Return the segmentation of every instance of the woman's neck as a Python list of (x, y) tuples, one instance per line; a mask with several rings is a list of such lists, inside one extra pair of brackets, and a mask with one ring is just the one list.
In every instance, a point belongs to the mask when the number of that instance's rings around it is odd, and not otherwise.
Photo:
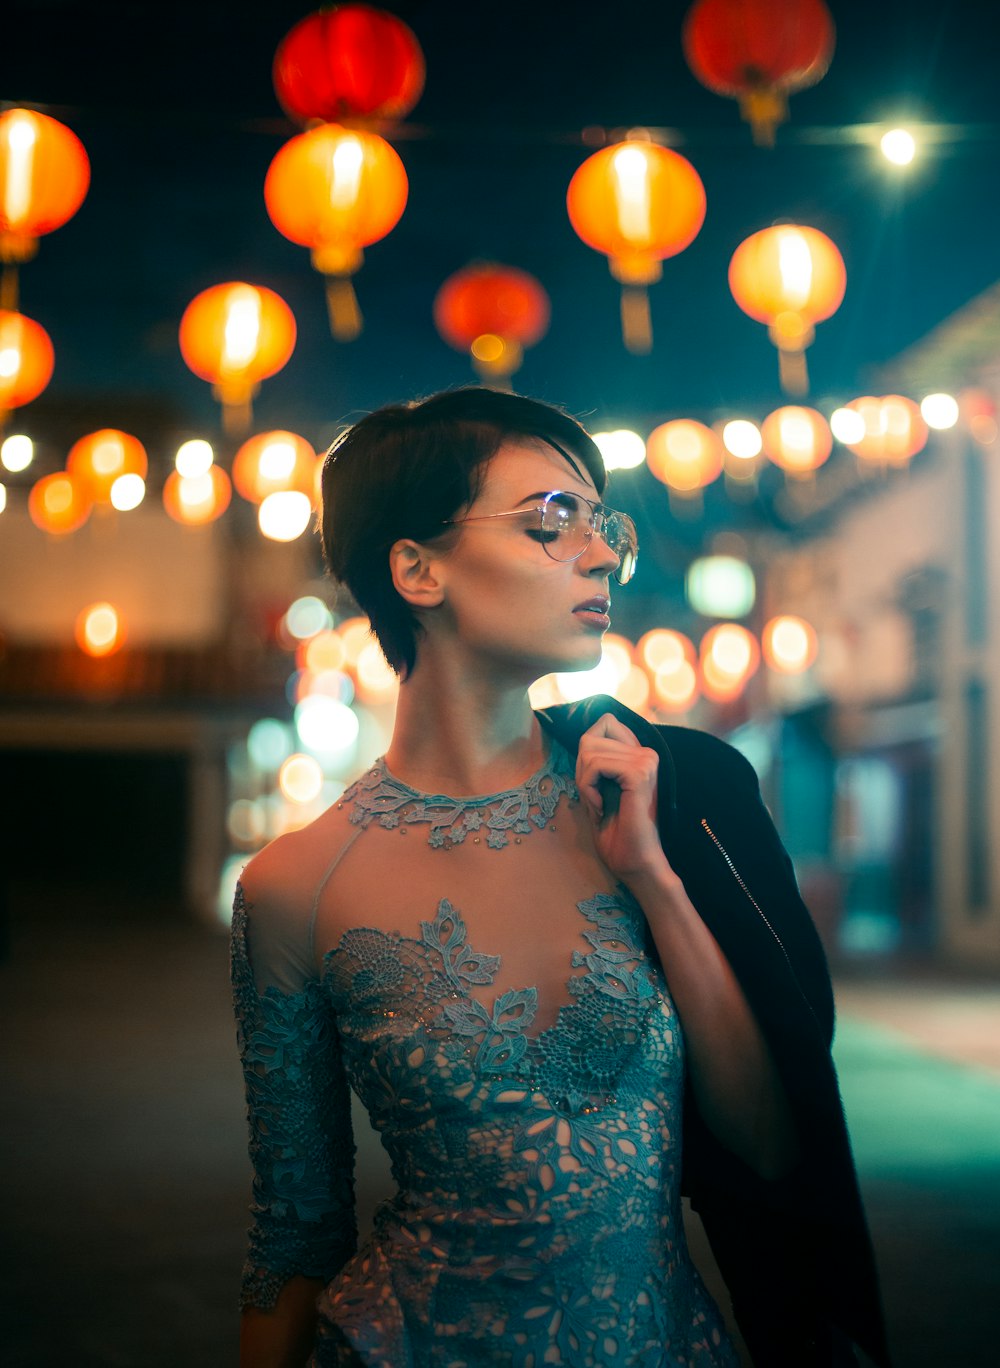
[(537, 771), (544, 762), (547, 751), (543, 733), (531, 709), (524, 682), (499, 682), (494, 673), (480, 672), (470, 677), (433, 660), (427, 651), (400, 688), (392, 740), (386, 757), (391, 773), (418, 790), (459, 796), (496, 792), (519, 785)]

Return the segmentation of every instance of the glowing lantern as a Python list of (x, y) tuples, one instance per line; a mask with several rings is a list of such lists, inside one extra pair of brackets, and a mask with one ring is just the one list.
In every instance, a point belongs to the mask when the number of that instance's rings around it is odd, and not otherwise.
[(8, 310), (0, 310), (0, 416), (31, 401), (44, 390), (51, 377), (54, 364), (54, 351), (47, 333), (40, 325), (22, 314)]
[(733, 255), (729, 269), (729, 285), (738, 306), (752, 318), (769, 325), (769, 338), (779, 350), (780, 382), (787, 393), (804, 394), (809, 390), (804, 351), (814, 339), (814, 324), (830, 317), (841, 304), (846, 288), (846, 270), (839, 250), (827, 236), (814, 228), (796, 225), (781, 225), (759, 231), (742, 242)]
[(372, 132), (326, 124), (292, 138), (274, 156), (265, 180), (264, 193), (267, 211), (277, 230), (292, 241), (310, 248), (313, 267), (326, 277), (330, 327), (336, 339), (349, 340), (360, 334), (362, 322), (350, 277), (363, 265), (363, 248), (385, 237), (397, 224), (407, 203), (408, 181), (402, 162), (390, 144)]
[(792, 674), (802, 673), (809, 668), (816, 658), (818, 647), (817, 634), (810, 624), (803, 619), (792, 615), (782, 615), (771, 619), (766, 625), (762, 635), (762, 646), (765, 661), (770, 668), (781, 673)]
[(647, 442), (647, 465), (653, 475), (672, 490), (683, 495), (690, 495), (716, 479), (721, 472), (723, 463), (723, 449), (720, 437), (708, 427), (692, 420), (677, 419), (658, 426), (650, 435)]
[(229, 431), (244, 431), (251, 420), (251, 402), (262, 380), (278, 372), (291, 357), (296, 338), (295, 319), (287, 304), (273, 291), (241, 282), (231, 282), (209, 288), (194, 297), (181, 318), (179, 341), (183, 359), (195, 374), (213, 383), (213, 394), (222, 402), (225, 425)]
[(572, 228), (586, 244), (608, 256), (612, 275), (622, 284), (622, 328), (626, 348), (637, 353), (651, 351), (652, 335), (646, 287), (662, 277), (662, 260), (677, 254), (695, 239), (704, 221), (706, 206), (704, 187), (694, 167), (678, 153), (652, 143), (631, 139), (594, 153), (574, 173), (567, 194), (567, 208)]
[(703, 689), (707, 696), (718, 702), (730, 701), (741, 693), (747, 681), (759, 667), (760, 649), (755, 637), (745, 628), (735, 623), (723, 623), (709, 630), (701, 641), (700, 658)]
[(81, 142), (71, 130), (57, 120), (34, 111), (16, 108), (0, 113), (0, 260), (12, 269), (4, 271), (3, 308), (16, 309), (17, 284), (12, 265), (32, 259), (37, 249), (37, 238), (62, 226), (79, 208), (86, 195), (90, 178), (89, 160)]
[[(860, 421), (858, 431), (850, 435), (856, 439), (844, 441), (861, 460), (887, 466), (903, 466), (927, 444), (929, 432), (918, 405), (908, 398), (896, 394), (882, 397), (866, 396), (853, 401), (845, 406), (848, 412), (855, 413)], [(859, 430), (862, 422), (863, 433)]]
[(75, 636), (79, 647), (89, 656), (99, 658), (113, 654), (121, 648), (125, 639), (124, 625), (118, 612), (110, 602), (98, 602), (85, 607), (76, 619)]
[(261, 502), (258, 511), (258, 524), (263, 535), (272, 541), (287, 542), (294, 540), (305, 532), (312, 518), (312, 505), (309, 496), (298, 490), (278, 490), (265, 496)]
[(832, 450), (833, 434), (825, 418), (813, 408), (797, 406), (785, 406), (771, 413), (763, 422), (761, 432), (764, 452), (769, 459), (789, 474), (796, 476), (807, 476), (827, 460)]
[(669, 672), (676, 669), (685, 661), (693, 664), (696, 658), (693, 643), (681, 633), (668, 629), (658, 629), (654, 628), (644, 634), (637, 643), (637, 652), (644, 665), (654, 675), (660, 671)]
[(102, 504), (111, 504), (111, 488), (122, 475), (134, 474), (145, 480), (148, 467), (146, 452), (138, 439), (124, 432), (113, 429), (103, 429), (87, 435), (76, 442), (67, 456), (66, 470), (88, 489), (92, 502)]
[(698, 696), (698, 680), (693, 664), (684, 658), (673, 668), (658, 671), (654, 674), (652, 687), (657, 707), (662, 711), (673, 713), (686, 712), (692, 705)]
[(227, 473), (213, 463), (202, 475), (185, 476), (175, 470), (168, 476), (163, 488), (163, 501), (166, 513), (177, 522), (190, 526), (200, 526), (216, 520), (224, 513), (231, 500), (231, 483)]
[(415, 105), (424, 87), (425, 67), (422, 51), (414, 33), (396, 16), (364, 4), (344, 4), (306, 16), (293, 27), (278, 47), (273, 68), (273, 79), (278, 100), (289, 117), (305, 125), (315, 120), (327, 122), (348, 118), (403, 118)]
[(244, 499), (259, 504), (271, 493), (290, 490), (297, 490), (313, 498), (316, 452), (305, 439), (289, 431), (277, 430), (256, 435), (241, 446), (235, 455), (232, 471), (233, 484)]
[(749, 564), (740, 558), (726, 555), (714, 555), (695, 559), (688, 568), (685, 584), (687, 598), (693, 609), (702, 616), (721, 617), (743, 617), (752, 609), (756, 596), (755, 577)]
[(92, 501), (89, 492), (82, 482), (66, 472), (57, 472), (41, 478), (36, 482), (29, 493), (28, 508), (31, 519), (42, 530), (55, 534), (65, 534), (77, 530), (89, 517), (92, 507)]
[(835, 32), (831, 15), (822, 0), (730, 0), (696, 0), (685, 20), (683, 36), (684, 55), (696, 79), (715, 93), (739, 100), (742, 117), (751, 124), (755, 144), (773, 146), (775, 126), (787, 119), (787, 96), (818, 82), (827, 71), (834, 50)]
[(486, 380), (510, 376), (520, 365), (524, 348), (535, 345), (548, 329), (550, 314), (549, 298), (539, 282), (528, 273), (515, 268), (491, 263), (473, 264), (452, 275), (442, 285), (434, 301), (434, 319), (441, 337), (458, 351), (470, 351), (475, 369)]

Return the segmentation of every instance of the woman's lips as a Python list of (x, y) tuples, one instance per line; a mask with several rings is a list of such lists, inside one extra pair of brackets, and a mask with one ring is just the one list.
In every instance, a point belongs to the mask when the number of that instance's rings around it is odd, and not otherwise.
[(603, 630), (610, 627), (610, 618), (608, 613), (588, 606), (582, 606), (574, 610), (574, 615), (589, 625)]

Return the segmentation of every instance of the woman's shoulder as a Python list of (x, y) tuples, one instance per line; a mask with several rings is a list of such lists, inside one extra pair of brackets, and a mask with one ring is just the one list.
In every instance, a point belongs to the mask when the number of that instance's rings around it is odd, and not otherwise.
[(310, 913), (315, 896), (329, 868), (356, 832), (350, 821), (348, 810), (335, 803), (307, 824), (277, 836), (253, 855), (244, 868), (239, 881), (247, 910)]

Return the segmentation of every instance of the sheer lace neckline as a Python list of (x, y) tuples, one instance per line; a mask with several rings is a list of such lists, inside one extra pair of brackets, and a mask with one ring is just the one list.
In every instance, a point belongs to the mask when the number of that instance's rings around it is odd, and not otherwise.
[[(577, 799), (572, 758), (554, 739), (544, 765), (520, 786), (485, 795), (457, 796), (420, 792), (392, 774), (382, 756), (345, 792), (340, 806), (350, 806), (350, 821), (365, 828), (376, 818), (383, 829), (399, 828), (403, 833), (414, 824), (429, 825), (428, 844), (437, 847), (460, 845), (470, 833), (485, 832), (485, 843), (492, 848), (502, 848), (509, 844), (509, 832), (515, 833), (515, 840), (535, 829), (542, 829), (549, 823), (563, 794), (568, 794), (571, 801)], [(484, 837), (473, 834), (473, 843), (480, 844)]]

